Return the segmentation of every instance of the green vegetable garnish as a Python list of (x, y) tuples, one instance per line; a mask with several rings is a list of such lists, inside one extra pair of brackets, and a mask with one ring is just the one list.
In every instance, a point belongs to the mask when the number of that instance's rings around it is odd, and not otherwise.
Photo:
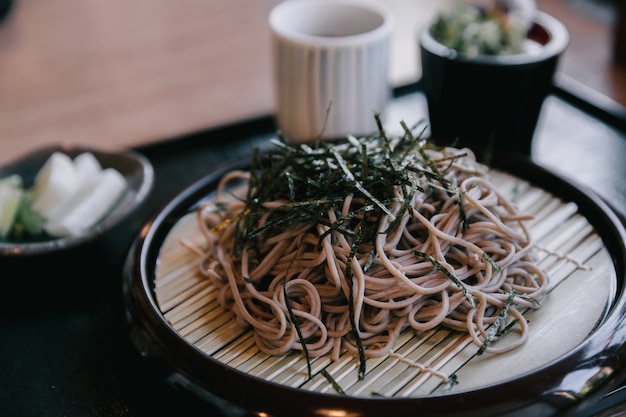
[(22, 202), (24, 194), (24, 190), (21, 177), (17, 175), (12, 175), (0, 180), (0, 238), (5, 239), (13, 230), (14, 224)]
[(524, 49), (524, 43), (526, 39), (526, 32), (525, 28), (506, 19), (503, 11), (492, 8), (482, 9), (462, 1), (456, 1), (454, 6), (440, 14), (430, 28), (432, 36), (439, 42), (451, 49), (463, 54), (471, 56), (484, 55), (501, 55), (522, 53)]
[(32, 190), (27, 190), (24, 194), (18, 213), (15, 224), (15, 232), (18, 237), (22, 237), (23, 234), (35, 237), (44, 233), (42, 217), (32, 209), (33, 199)]

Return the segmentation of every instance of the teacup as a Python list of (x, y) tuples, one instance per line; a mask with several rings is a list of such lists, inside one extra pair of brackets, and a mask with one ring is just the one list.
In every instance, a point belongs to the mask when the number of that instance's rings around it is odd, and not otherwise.
[(355, 135), (372, 133), (376, 129), (375, 114), (384, 114), (391, 92), (388, 75), (390, 39), (394, 21), (392, 13), (381, 3), (361, 0), (292, 0), (280, 3), (272, 11), (269, 18), (272, 37), (273, 57), (273, 77), (275, 96), (275, 117), (278, 127), (289, 141), (296, 143), (310, 142), (320, 139), (340, 139), (349, 134)]

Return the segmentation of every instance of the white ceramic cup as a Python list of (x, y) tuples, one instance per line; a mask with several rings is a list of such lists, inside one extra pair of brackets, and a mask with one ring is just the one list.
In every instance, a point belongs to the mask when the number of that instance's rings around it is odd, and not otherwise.
[(275, 7), (270, 13), (269, 20), (272, 37), (274, 90), (275, 96), (275, 119), (278, 127), (286, 138), (293, 143), (303, 143), (321, 139), (341, 139), (350, 134), (355, 136), (372, 133), (376, 130), (375, 114), (384, 114), (391, 90), (388, 79), (389, 48), (394, 19), (390, 11), (380, 3), (363, 0), (286, 0)]

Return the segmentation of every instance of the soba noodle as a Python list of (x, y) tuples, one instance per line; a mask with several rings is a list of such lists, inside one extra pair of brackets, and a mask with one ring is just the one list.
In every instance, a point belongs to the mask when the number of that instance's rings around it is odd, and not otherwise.
[[(392, 353), (396, 337), (409, 326), (419, 333), (441, 326), (469, 334), (481, 351), (500, 353), (523, 344), (529, 331), (522, 313), (527, 308), (538, 308), (546, 293), (548, 279), (533, 261), (533, 243), (523, 216), (490, 182), (488, 170), (466, 149), (438, 148), (412, 136), (407, 128), (405, 136), (389, 139), (382, 133), (358, 139), (352, 137), (344, 142), (294, 146), (276, 140), (277, 150), (264, 158), (257, 158), (249, 171), (232, 171), (220, 181), (215, 198), (196, 210), (207, 245), (195, 249), (202, 255), (201, 272), (219, 288), (219, 302), (242, 326), (252, 328), (258, 349), (272, 355), (303, 349), (308, 356), (330, 355), (336, 359), (345, 351), (376, 357)], [(518, 333), (508, 340), (495, 343), (510, 333)]]

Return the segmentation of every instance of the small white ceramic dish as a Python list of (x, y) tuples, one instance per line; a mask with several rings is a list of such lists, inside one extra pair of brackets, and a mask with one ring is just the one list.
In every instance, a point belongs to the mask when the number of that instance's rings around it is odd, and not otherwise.
[(63, 250), (78, 246), (94, 240), (120, 222), (136, 209), (145, 199), (152, 188), (154, 177), (153, 167), (145, 157), (133, 151), (127, 150), (114, 152), (90, 147), (75, 145), (59, 145), (39, 149), (20, 158), (11, 163), (0, 168), (0, 178), (19, 173), (26, 187), (31, 186), (38, 171), (53, 153), (58, 151), (66, 154), (72, 158), (84, 152), (89, 152), (94, 155), (103, 168), (115, 168), (126, 180), (128, 187), (120, 202), (102, 220), (82, 234), (60, 238), (53, 238), (47, 235), (35, 238), (34, 237), (17, 239), (9, 237), (0, 241), (0, 256), (12, 257), (29, 256), (49, 253)]

